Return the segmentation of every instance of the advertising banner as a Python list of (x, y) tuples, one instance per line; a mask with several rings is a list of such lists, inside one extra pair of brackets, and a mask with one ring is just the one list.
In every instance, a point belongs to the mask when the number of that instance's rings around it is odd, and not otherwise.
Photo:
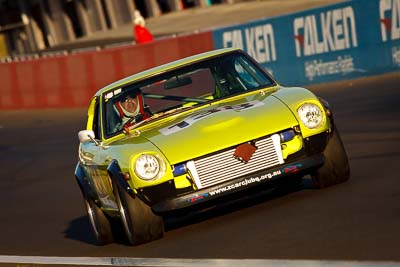
[(342, 3), (282, 16), (259, 20), (248, 23), (217, 29), (213, 33), (214, 48), (235, 47), (243, 49), (253, 57), (283, 85), (302, 85), (354, 78), (400, 70), (400, 0), (355, 0)]

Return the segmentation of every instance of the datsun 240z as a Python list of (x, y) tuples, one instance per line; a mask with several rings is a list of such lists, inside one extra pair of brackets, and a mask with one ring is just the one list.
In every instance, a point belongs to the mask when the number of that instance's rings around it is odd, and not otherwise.
[[(255, 191), (247, 189), (269, 187), (274, 180), (284, 179), (298, 181), (303, 175), (310, 175), (316, 187), (322, 188), (349, 180), (350, 170), (348, 160), (343, 144), (334, 123), (332, 113), (327, 102), (317, 97), (306, 88), (281, 86), (253, 59), (243, 51), (231, 48), (212, 51), (182, 59), (135, 74), (104, 87), (96, 93), (90, 102), (86, 130), (79, 131), (79, 161), (75, 170), (75, 176), (81, 190), (93, 231), (99, 244), (114, 242), (118, 232), (122, 232), (131, 246), (161, 238), (164, 232), (163, 215), (172, 211), (189, 209), (237, 192)], [(128, 106), (132, 101), (134, 110), (127, 113)]]

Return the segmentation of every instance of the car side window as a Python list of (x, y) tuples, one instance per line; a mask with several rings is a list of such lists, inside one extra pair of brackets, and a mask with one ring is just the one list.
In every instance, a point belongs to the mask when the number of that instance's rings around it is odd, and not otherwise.
[(247, 89), (253, 89), (271, 83), (260, 70), (256, 69), (253, 65), (248, 62), (248, 60), (242, 57), (237, 57), (234, 64), (238, 77), (243, 84), (244, 84)]
[(101, 123), (100, 120), (101, 116), (99, 116), (99, 106), (98, 100), (95, 105), (94, 115), (93, 120), (93, 130), (96, 139), (101, 139), (101, 134), (100, 127)]

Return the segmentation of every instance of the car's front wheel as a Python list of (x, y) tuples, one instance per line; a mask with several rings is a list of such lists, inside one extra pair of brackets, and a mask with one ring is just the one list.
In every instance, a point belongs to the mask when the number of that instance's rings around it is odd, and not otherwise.
[(318, 188), (322, 188), (326, 187), (347, 181), (350, 177), (350, 170), (348, 158), (342, 141), (338, 131), (335, 126), (333, 128), (333, 132), (331, 137), (328, 142), (326, 147), (323, 153), (325, 157), (325, 161), (322, 167), (321, 167), (311, 175), (314, 185)]
[(88, 216), (96, 239), (99, 245), (104, 245), (112, 243), (114, 241), (112, 229), (112, 224), (110, 220), (99, 207), (95, 204), (93, 200), (83, 193), (84, 201)]
[(164, 233), (164, 223), (162, 217), (155, 215), (150, 207), (137, 197), (132, 197), (122, 188), (114, 182), (113, 183), (114, 192), (119, 210), (121, 219), (129, 244), (136, 245), (152, 241), (161, 238)]

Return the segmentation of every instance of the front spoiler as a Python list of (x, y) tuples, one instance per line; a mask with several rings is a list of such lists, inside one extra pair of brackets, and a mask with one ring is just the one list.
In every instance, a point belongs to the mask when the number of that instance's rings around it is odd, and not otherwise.
[(266, 170), (232, 180), (219, 185), (204, 189), (171, 199), (164, 200), (152, 206), (153, 212), (160, 213), (176, 210), (196, 205), (230, 194), (252, 187), (263, 184), (269, 181), (277, 179), (297, 173), (301, 173), (305, 174), (312, 169), (320, 167), (324, 162), (324, 156), (321, 154), (317, 154), (312, 156), (299, 160), (282, 165)]

